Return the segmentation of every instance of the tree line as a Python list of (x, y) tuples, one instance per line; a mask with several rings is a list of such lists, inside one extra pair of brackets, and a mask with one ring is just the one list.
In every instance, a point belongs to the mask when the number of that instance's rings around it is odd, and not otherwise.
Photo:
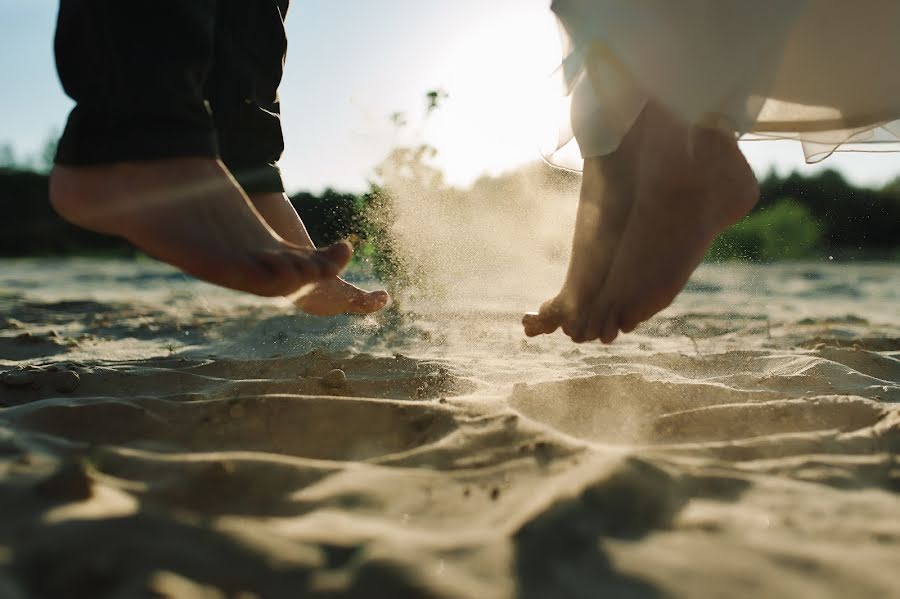
[[(811, 175), (793, 173), (784, 177), (771, 173), (760, 180), (761, 200), (752, 212), (715, 242), (708, 257), (714, 260), (738, 259), (764, 261), (832, 256), (836, 259), (897, 259), (900, 255), (900, 179), (878, 189), (852, 185), (837, 172), (827, 170)], [(125, 256), (134, 254), (134, 250), (123, 240), (86, 231), (68, 224), (53, 212), (48, 199), (48, 174), (40, 170), (11, 165), (0, 168), (0, 203), (6, 210), (0, 222), (0, 257), (81, 255), (98, 254)], [(348, 237), (357, 242), (360, 256), (372, 261), (388, 275), (394, 261), (389, 231), (391, 204), (390, 191), (373, 184), (365, 194), (344, 193), (329, 189), (319, 194), (300, 192), (291, 195), (291, 201), (300, 214), (315, 242), (321, 244)], [(570, 179), (575, 176), (544, 165), (528, 165), (527, 169), (547, 169), (546, 178)], [(447, 189), (440, 176), (421, 181), (420, 193), (429, 194), (429, 187)], [(501, 185), (516, 173), (480, 179), (476, 186)], [(435, 201), (446, 201), (447, 192), (434, 193)], [(464, 197), (468, 190), (454, 190), (453, 197)], [(408, 151), (415, 161), (420, 158), (414, 152)]]

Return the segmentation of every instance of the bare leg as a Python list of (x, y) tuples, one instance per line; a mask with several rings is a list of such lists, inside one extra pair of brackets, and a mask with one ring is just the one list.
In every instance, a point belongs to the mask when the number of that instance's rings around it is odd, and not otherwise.
[(265, 296), (285, 295), (308, 283), (336, 275), (350, 259), (352, 249), (345, 241), (320, 251), (290, 243), (278, 236), (261, 218), (247, 197), (219, 160), (206, 158), (178, 158), (174, 159), (122, 162), (100, 166), (56, 166), (51, 176), (50, 187), (51, 203), (61, 216), (74, 224), (95, 231), (124, 237), (149, 254), (203, 280), (226, 287)]
[[(319, 316), (330, 316), (343, 313), (360, 314), (368, 314), (379, 310), (385, 306), (389, 298), (387, 292), (382, 290), (369, 292), (359, 288), (336, 276), (330, 276), (305, 289), (294, 300), (298, 308), (308, 313)], [(282, 237), (288, 241), (302, 247), (311, 248), (315, 247), (303, 223), (284, 193), (267, 192), (250, 194), (250, 199), (268, 224)]]

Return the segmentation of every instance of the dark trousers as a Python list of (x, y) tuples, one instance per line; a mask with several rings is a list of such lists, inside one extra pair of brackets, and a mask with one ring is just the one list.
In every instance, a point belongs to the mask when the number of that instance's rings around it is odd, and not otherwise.
[(92, 165), (180, 157), (220, 157), (247, 192), (284, 190), (277, 162), (284, 150), (277, 89), (281, 80), (286, 43), (283, 21), (290, 0), (60, 0), (55, 46), (57, 68), (64, 90), (76, 102), (58, 146), (56, 163), (67, 165)]

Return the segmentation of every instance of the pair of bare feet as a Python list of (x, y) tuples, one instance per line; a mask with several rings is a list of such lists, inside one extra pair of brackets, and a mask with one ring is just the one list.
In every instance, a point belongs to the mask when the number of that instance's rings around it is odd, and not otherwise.
[(55, 166), (50, 181), (50, 199), (57, 212), (69, 222), (91, 230), (124, 237), (142, 250), (197, 277), (222, 286), (263, 296), (291, 296), (302, 311), (321, 316), (349, 313), (363, 314), (378, 311), (389, 299), (385, 291), (366, 292), (337, 277), (351, 257), (352, 249), (346, 241), (316, 250), (302, 222), (283, 193), (246, 194), (219, 160), (203, 158), (177, 158), (81, 167)]
[[(562, 291), (535, 313), (526, 314), (522, 321), (529, 336), (552, 333), (559, 327), (577, 343), (597, 339), (608, 343), (672, 303), (715, 236), (748, 212), (758, 199), (757, 181), (732, 136), (716, 130), (687, 126), (657, 105), (650, 102), (612, 155), (586, 160), (570, 265)], [(351, 248), (344, 241), (318, 251), (283, 193), (246, 195), (220, 161), (196, 157), (92, 167), (56, 167), (51, 178), (51, 199), (56, 210), (70, 222), (92, 230), (122, 236), (146, 252), (200, 278), (222, 286), (266, 296), (297, 294), (294, 300), (303, 311), (318, 315), (374, 312), (389, 300), (385, 291), (366, 292), (336, 277), (351, 257)]]
[(670, 304), (684, 286), (716, 235), (748, 213), (760, 195), (755, 177), (732, 135), (712, 129), (686, 126), (659, 105), (649, 102), (614, 154), (585, 160), (573, 248), (566, 279), (558, 295), (541, 306), (540, 311), (523, 316), (524, 331), (530, 336), (553, 333), (559, 327), (576, 343), (597, 339), (610, 344), (620, 332), (626, 333)]

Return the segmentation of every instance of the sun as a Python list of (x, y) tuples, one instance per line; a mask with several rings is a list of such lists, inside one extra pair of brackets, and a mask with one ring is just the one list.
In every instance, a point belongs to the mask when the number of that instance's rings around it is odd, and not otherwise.
[(549, 127), (555, 130), (557, 112), (550, 103), (558, 101), (560, 94), (552, 75), (560, 61), (561, 52), (555, 20), (548, 10), (527, 10), (522, 9), (511, 23), (507, 12), (504, 20), (484, 18), (462, 30), (448, 43), (432, 76), (450, 94), (442, 106), (429, 117), (423, 132), (425, 140), (437, 149), (435, 164), (445, 172), (448, 182), (465, 185), (484, 173), (497, 173), (540, 158), (540, 147)]

